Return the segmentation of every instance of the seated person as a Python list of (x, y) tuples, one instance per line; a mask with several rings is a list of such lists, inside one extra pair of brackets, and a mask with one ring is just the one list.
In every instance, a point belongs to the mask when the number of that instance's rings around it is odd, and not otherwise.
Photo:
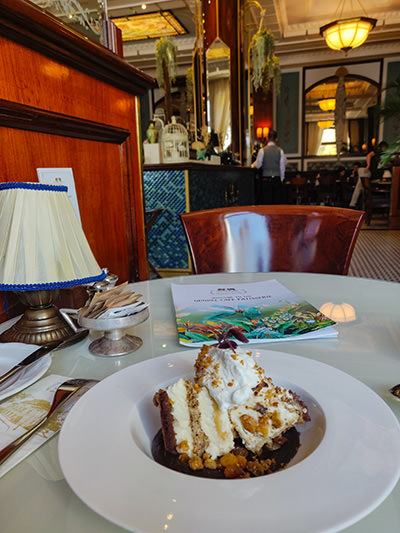
[(347, 179), (347, 183), (355, 186), (359, 180), (359, 174), (360, 162), (356, 161), (358, 162), (354, 162), (352, 171), (351, 172)]
[(368, 153), (366, 158), (367, 164), (367, 169), (369, 169), (370, 173), (371, 180), (380, 180), (383, 174), (383, 170), (380, 164), (380, 159), (382, 155), (388, 148), (388, 143), (382, 140), (372, 151)]
[(359, 202), (361, 193), (363, 189), (362, 181), (360, 180), (361, 176), (364, 177), (368, 177), (370, 176), (370, 172), (368, 168), (362, 167), (358, 167), (357, 172), (357, 179), (353, 193), (350, 202), (349, 207), (352, 208), (356, 208)]

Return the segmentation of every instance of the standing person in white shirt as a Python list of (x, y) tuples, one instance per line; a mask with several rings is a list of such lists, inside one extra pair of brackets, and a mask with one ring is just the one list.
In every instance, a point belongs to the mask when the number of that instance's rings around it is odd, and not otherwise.
[(278, 136), (276, 130), (271, 130), (268, 134), (268, 145), (259, 150), (255, 162), (251, 165), (253, 168), (262, 169), (261, 182), (261, 204), (280, 204), (283, 200), (283, 188), (282, 184), (285, 178), (286, 157), (282, 149), (277, 144)]

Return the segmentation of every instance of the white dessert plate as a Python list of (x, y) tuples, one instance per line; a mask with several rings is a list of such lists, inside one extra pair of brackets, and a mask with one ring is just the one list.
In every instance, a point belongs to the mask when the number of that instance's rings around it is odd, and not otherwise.
[[(51, 363), (51, 356), (48, 354), (38, 360), (17, 373), (6, 381), (0, 385), (0, 401), (24, 389), (32, 384), (42, 377), (49, 367)], [(5, 343), (0, 345), (0, 374), (1, 376), (38, 348), (39, 346), (30, 344), (16, 343)]]
[(151, 440), (160, 427), (158, 411), (152, 404), (153, 393), (179, 378), (193, 375), (193, 364), (198, 351), (191, 350), (149, 360), (126, 368), (108, 377), (85, 394), (72, 409), (62, 428), (59, 441), (59, 459), (65, 478), (78, 497), (97, 513), (114, 523), (136, 533), (172, 532), (176, 533), (228, 531), (234, 533), (253, 532), (317, 533), (336, 532), (358, 521), (378, 506), (391, 492), (400, 476), (400, 425), (391, 410), (380, 397), (365, 385), (339, 370), (322, 363), (290, 354), (261, 350), (255, 353), (259, 363), (276, 384), (291, 387), (308, 405), (313, 420), (301, 427), (301, 448), (287, 469), (267, 476), (241, 480), (216, 480), (193, 477), (170, 470), (156, 463), (151, 456)]

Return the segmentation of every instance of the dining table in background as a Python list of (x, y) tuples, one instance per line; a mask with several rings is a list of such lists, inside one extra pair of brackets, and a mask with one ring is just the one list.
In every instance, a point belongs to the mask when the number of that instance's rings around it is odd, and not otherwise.
[[(178, 343), (174, 307), (169, 284), (218, 284), (245, 283), (275, 279), (318, 308), (329, 302), (340, 305), (344, 303), (351, 305), (356, 313), (349, 322), (337, 322), (338, 338), (332, 338), (254, 344), (256, 348), (287, 353), (325, 363), (345, 372), (364, 383), (382, 398), (400, 421), (400, 401), (390, 393), (390, 388), (400, 382), (400, 284), (354, 277), (298, 273), (227, 273), (157, 279), (133, 284), (134, 290), (143, 295), (143, 300), (150, 304), (150, 318), (132, 329), (132, 333), (142, 338), (144, 344), (136, 351), (120, 357), (99, 357), (89, 352), (89, 345), (100, 332), (91, 332), (87, 338), (79, 343), (54, 353), (47, 374), (51, 374), (100, 380), (128, 366), (166, 354), (189, 350)], [(115, 533), (125, 531), (94, 512), (79, 499), (64, 480), (58, 461), (58, 437), (57, 435), (3, 476), (0, 481), (0, 532), (5, 533), (53, 533), (57, 531), (65, 533)], [(343, 531), (347, 533), (370, 533), (400, 531), (400, 481), (389, 496), (371, 513)], [(310, 500), (310, 512), (319, 513)], [(1, 323), (0, 330), (7, 326)]]

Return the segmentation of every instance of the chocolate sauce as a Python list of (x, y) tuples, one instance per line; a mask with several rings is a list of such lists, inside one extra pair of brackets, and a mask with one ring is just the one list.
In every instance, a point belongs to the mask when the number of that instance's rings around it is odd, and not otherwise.
[[(215, 479), (226, 479), (223, 470), (204, 468), (200, 470), (193, 470), (185, 463), (179, 460), (179, 456), (171, 453), (165, 450), (161, 429), (153, 439), (151, 449), (154, 460), (158, 463), (173, 470), (186, 474), (194, 476)], [(265, 445), (260, 455), (256, 456), (247, 451), (247, 460), (250, 461), (255, 458), (263, 460), (269, 459), (274, 460), (270, 468), (264, 475), (278, 471), (284, 468), (296, 454), (300, 444), (298, 431), (293, 427), (281, 436), (287, 440), (277, 450), (271, 451)], [(241, 440), (237, 439), (235, 442), (235, 449), (237, 450), (243, 447)]]

